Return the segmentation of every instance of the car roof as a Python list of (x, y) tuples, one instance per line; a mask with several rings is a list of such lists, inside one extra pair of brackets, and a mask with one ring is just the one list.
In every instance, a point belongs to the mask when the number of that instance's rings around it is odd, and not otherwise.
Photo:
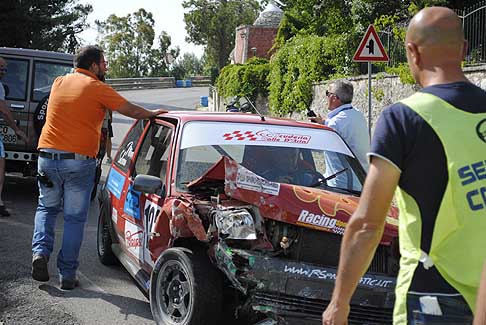
[(314, 128), (330, 130), (335, 132), (334, 130), (321, 124), (301, 121), (290, 119), (265, 116), (264, 122), (259, 115), (255, 114), (244, 113), (222, 112), (192, 111), (169, 111), (168, 113), (162, 114), (158, 117), (168, 118), (172, 118), (180, 120), (183, 123), (194, 121), (228, 122), (262, 124), (262, 125), (267, 124), (296, 127)]
[(72, 54), (57, 52), (53, 52), (41, 50), (30, 49), (16, 48), (0, 47), (0, 55), (3, 54), (14, 55), (18, 56), (33, 57), (49, 59), (56, 59), (68, 61), (72, 62), (74, 57)]

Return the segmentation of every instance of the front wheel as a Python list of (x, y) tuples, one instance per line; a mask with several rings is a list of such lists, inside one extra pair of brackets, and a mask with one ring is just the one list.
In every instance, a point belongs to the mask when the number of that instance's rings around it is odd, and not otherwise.
[(98, 222), (97, 235), (97, 250), (99, 259), (103, 265), (114, 265), (118, 264), (117, 258), (112, 250), (112, 240), (110, 232), (110, 223), (111, 221), (106, 210), (104, 203), (100, 203), (100, 213)]
[(172, 325), (193, 325), (218, 324), (222, 309), (222, 281), (220, 273), (210, 262), (206, 254), (198, 250), (192, 251), (185, 248), (170, 248), (162, 253), (156, 263), (151, 277), (150, 294), (150, 302), (152, 313), (157, 324)]

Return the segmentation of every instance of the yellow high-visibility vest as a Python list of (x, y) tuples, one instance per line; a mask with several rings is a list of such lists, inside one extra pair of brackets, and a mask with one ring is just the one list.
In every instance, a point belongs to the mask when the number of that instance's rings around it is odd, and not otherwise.
[(477, 291), (479, 284), (482, 266), (486, 258), (486, 113), (469, 113), (456, 108), (434, 95), (419, 92), (400, 102), (411, 108), (429, 124), (438, 136), (445, 150), (448, 175), (448, 181), (434, 226), (430, 251), (425, 253), (420, 247), (422, 223), (419, 207), (413, 198), (400, 188), (396, 189), (400, 213), (399, 220), (399, 240), (401, 257), (396, 289), (396, 300), (394, 312), (394, 324), (407, 324), (406, 297), (416, 267), (428, 267), (434, 265), (443, 278), (463, 296), (474, 312)]

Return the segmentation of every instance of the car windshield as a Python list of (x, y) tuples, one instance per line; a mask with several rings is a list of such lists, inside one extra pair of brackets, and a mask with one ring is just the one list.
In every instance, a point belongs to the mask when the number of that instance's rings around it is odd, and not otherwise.
[(364, 173), (357, 160), (343, 141), (336, 133), (322, 129), (241, 123), (201, 122), (189, 122), (184, 126), (181, 143), (176, 180), (176, 185), (179, 190), (187, 191), (186, 185), (202, 175), (216, 162), (223, 156), (228, 156), (245, 168), (258, 175), (270, 181), (289, 184), (324, 188), (353, 193), (361, 193)]

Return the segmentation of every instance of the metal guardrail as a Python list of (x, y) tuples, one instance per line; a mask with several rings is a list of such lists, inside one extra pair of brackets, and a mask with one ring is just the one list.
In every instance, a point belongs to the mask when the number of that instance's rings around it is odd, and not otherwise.
[(146, 89), (169, 88), (175, 87), (175, 77), (153, 77), (151, 78), (125, 78), (107, 79), (106, 82), (116, 90), (129, 90)]
[[(176, 87), (176, 81), (174, 77), (148, 77), (144, 78), (123, 78), (107, 79), (106, 82), (116, 90), (129, 90), (150, 89), (154, 89), (171, 88)], [(210, 77), (202, 76), (197, 76), (190, 79), (191, 83), (191, 87), (199, 87), (208, 86), (212, 83)]]

